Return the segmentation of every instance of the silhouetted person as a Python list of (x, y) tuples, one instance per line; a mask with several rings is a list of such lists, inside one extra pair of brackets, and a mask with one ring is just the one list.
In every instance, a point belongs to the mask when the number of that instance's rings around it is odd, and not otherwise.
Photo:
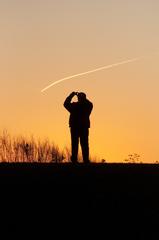
[[(86, 98), (86, 94), (82, 92), (72, 92), (66, 99), (64, 103), (64, 107), (70, 112), (69, 124), (71, 133), (71, 141), (72, 153), (71, 160), (74, 164), (75, 163), (79, 160), (77, 158), (78, 154), (78, 150), (79, 140), (81, 145), (83, 159), (84, 163), (89, 163), (89, 143), (88, 139), (89, 135), (90, 121), (89, 117), (91, 113), (93, 106), (93, 104)], [(78, 99), (78, 102), (71, 102), (72, 98), (76, 95)]]

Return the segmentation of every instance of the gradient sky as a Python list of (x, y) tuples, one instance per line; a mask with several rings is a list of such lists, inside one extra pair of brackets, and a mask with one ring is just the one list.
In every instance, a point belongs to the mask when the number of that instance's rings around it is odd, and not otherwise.
[[(73, 91), (86, 91), (88, 98), (94, 103), (94, 109), (91, 116), (90, 143), (90, 154), (100, 159), (104, 158), (110, 162), (117, 162), (122, 161), (131, 153), (140, 153), (142, 162), (152, 162), (159, 161), (159, 96), (158, 92), (159, 86), (159, 69), (158, 65), (159, 57), (158, 53), (159, 33), (159, 2), (155, 0), (62, 0), (0, 0), (0, 84), (1, 88), (0, 101), (1, 114), (0, 129), (7, 128), (12, 134), (24, 134), (50, 138), (62, 148), (70, 145), (70, 137), (68, 125), (68, 119), (69, 115), (63, 106), (63, 102), (68, 94)], [(59, 79), (78, 73), (91, 70), (99, 67), (140, 56), (147, 56), (139, 61), (69, 80), (53, 87), (43, 94), (40, 92), (42, 88)]]

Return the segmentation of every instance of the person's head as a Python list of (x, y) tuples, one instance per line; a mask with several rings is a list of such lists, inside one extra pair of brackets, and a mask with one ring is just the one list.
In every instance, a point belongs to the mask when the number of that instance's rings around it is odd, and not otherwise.
[(77, 95), (79, 103), (80, 102), (82, 102), (86, 100), (86, 94), (83, 92), (79, 92)]

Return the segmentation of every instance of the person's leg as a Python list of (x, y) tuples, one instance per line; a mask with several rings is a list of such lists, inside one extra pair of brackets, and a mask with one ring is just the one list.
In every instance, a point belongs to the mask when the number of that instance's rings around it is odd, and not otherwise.
[(80, 142), (82, 151), (83, 161), (84, 163), (88, 163), (90, 162), (89, 159), (89, 138), (88, 140), (89, 136), (89, 129), (87, 128), (83, 128), (85, 129), (81, 129), (80, 132)]
[(72, 152), (71, 161), (74, 163), (78, 162), (77, 161), (78, 150), (79, 136), (78, 130), (76, 128), (72, 128), (70, 129), (71, 131), (71, 149), (72, 147), (71, 152)]

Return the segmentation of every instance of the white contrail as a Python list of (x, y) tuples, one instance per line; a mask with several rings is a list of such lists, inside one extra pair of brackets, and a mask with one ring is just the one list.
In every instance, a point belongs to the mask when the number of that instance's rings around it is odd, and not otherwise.
[(43, 92), (55, 85), (66, 80), (68, 80), (76, 77), (81, 76), (95, 72), (100, 71), (106, 69), (112, 68), (120, 65), (126, 64), (132, 62), (137, 61), (141, 58), (137, 57), (139, 58), (135, 58), (127, 60), (120, 62), (105, 66), (98, 68), (96, 68), (96, 69), (81, 73), (77, 74), (67, 77), (61, 79), (54, 82), (43, 89), (40, 91)]

